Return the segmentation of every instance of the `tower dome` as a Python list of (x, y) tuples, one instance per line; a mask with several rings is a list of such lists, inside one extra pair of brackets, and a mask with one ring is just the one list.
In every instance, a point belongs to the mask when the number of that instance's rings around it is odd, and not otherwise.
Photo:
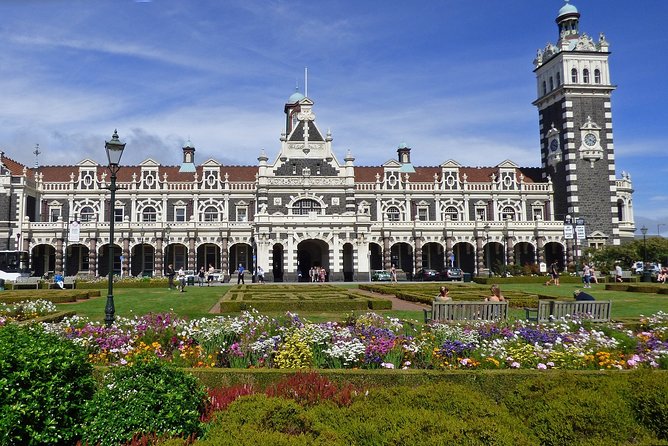
[(573, 5), (568, 2), (568, 0), (566, 0), (566, 4), (559, 10), (558, 17), (561, 17), (562, 15), (569, 14), (576, 14), (578, 13), (578, 9)]
[(305, 98), (306, 97), (297, 90), (289, 97), (288, 102), (288, 103), (292, 104), (297, 102)]

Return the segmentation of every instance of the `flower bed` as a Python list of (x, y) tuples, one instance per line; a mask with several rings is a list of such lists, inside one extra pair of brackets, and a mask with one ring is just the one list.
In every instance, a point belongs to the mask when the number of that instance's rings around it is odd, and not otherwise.
[(218, 317), (186, 321), (169, 314), (155, 314), (129, 319), (118, 318), (116, 325), (110, 328), (75, 317), (47, 326), (48, 330), (71, 340), (87, 349), (91, 363), (98, 365), (113, 365), (133, 363), (142, 356), (155, 356), (185, 367), (207, 367), (300, 369), (304, 368), (419, 369), (449, 370), (468, 369), (605, 369), (668, 368), (668, 314), (660, 313), (642, 321), (639, 331), (633, 332), (617, 325), (593, 325), (584, 321), (563, 321), (539, 325), (522, 321), (499, 323), (473, 323), (458, 325), (430, 324), (420, 327), (370, 313), (342, 322), (311, 323), (289, 312), (284, 318), (270, 318), (253, 311), (234, 317)]
[(6, 303), (0, 302), (0, 327), (11, 322), (20, 322), (34, 319), (51, 314), (56, 313), (57, 310), (55, 304), (48, 300), (29, 300), (12, 303)]

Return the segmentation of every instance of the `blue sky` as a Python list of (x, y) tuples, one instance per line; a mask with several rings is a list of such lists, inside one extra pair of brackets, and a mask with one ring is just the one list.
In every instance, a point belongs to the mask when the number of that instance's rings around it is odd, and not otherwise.
[[(315, 102), (316, 120), (323, 131), (331, 129), (338, 159), (350, 149), (359, 165), (378, 165), (396, 156), (396, 147), (405, 140), (412, 148), (412, 161), (417, 165), (437, 165), (450, 158), (471, 166), (492, 166), (508, 158), (523, 166), (539, 166), (538, 113), (532, 104), (536, 91), (532, 62), (537, 49), (557, 40), (556, 16), (563, 0), (328, 1), (102, 0), (1, 0), (0, 9), (0, 147), (10, 158), (34, 166), (34, 146), (41, 145), (40, 165), (73, 164), (87, 157), (105, 164), (104, 142), (116, 127), (127, 146), (122, 163), (135, 164), (150, 157), (165, 165), (180, 164), (182, 144), (189, 138), (196, 147), (196, 162), (212, 158), (229, 165), (254, 165), (262, 147), (271, 158), (278, 153), (280, 133), (284, 126), (283, 106), (298, 82), (302, 93), (304, 66), (309, 70), (308, 94)], [(665, 130), (668, 119), (668, 60), (663, 54), (668, 45), (668, 34), (663, 26), (668, 15), (668, 1), (646, 0), (636, 6), (617, 0), (573, 0), (581, 13), (580, 30), (596, 37), (603, 31), (611, 45), (611, 77), (618, 88), (613, 94), (612, 107), (618, 177), (627, 170), (634, 181), (636, 222), (655, 235), (658, 224), (668, 224), (668, 137)], [(659, 230), (668, 236), (668, 225)]]

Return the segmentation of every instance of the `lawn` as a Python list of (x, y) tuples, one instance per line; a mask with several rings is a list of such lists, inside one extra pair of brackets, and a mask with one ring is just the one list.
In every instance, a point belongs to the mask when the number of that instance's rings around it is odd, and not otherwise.
[[(116, 316), (130, 317), (137, 314), (158, 313), (173, 311), (180, 316), (188, 318), (195, 318), (211, 316), (210, 311), (228, 290), (231, 286), (202, 287), (196, 286), (187, 287), (185, 294), (163, 288), (118, 288), (114, 290)], [(605, 284), (594, 284), (590, 292), (598, 300), (612, 300), (612, 319), (635, 319), (642, 315), (650, 315), (662, 310), (668, 310), (668, 295), (617, 291), (605, 291)], [(541, 284), (502, 284), (502, 290), (516, 290), (536, 294), (553, 296), (557, 298), (570, 299), (574, 290), (582, 287), (576, 284), (564, 284), (558, 287), (554, 286), (547, 287)], [(102, 296), (71, 304), (58, 304), (58, 310), (74, 311), (79, 315), (88, 317), (94, 320), (103, 320), (106, 301), (106, 290), (102, 290)], [(352, 312), (337, 312), (317, 311), (313, 312), (299, 311), (300, 315), (316, 322), (342, 319)], [(376, 311), (382, 314), (409, 320), (423, 321), (423, 311), (397, 310)], [(425, 283), (400, 283), (395, 286), (399, 290), (409, 290), (420, 287), (425, 287)], [(520, 309), (511, 309), (510, 318), (524, 318), (524, 312)], [(347, 289), (357, 287), (353, 283), (337, 284), (329, 283)], [(472, 284), (466, 284), (477, 290), (486, 290), (488, 286)], [(434, 282), (428, 285), (433, 286), (435, 295), (441, 283)], [(285, 312), (265, 312), (271, 316), (283, 315)], [(250, 286), (261, 286), (270, 289), (273, 284)], [(357, 310), (353, 314), (359, 314), (365, 312)]]

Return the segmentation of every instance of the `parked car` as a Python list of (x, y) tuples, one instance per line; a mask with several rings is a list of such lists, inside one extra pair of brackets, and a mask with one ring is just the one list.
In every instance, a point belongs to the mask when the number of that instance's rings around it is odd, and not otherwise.
[(391, 276), (389, 272), (385, 270), (374, 270), (376, 271), (372, 271), (371, 278), (372, 281), (391, 281)]
[(434, 281), (439, 280), (439, 274), (437, 270), (431, 269), (419, 269), (414, 276), (412, 280), (421, 281)]
[(440, 279), (446, 281), (459, 280), (463, 280), (463, 273), (461, 269), (456, 267), (449, 267), (440, 272)]
[[(637, 261), (633, 263), (632, 268), (633, 272), (637, 274), (642, 274), (644, 270), (643, 262), (641, 261)], [(653, 263), (648, 263), (646, 268), (654, 274), (656, 274), (660, 273), (661, 269), (661, 264)]]

